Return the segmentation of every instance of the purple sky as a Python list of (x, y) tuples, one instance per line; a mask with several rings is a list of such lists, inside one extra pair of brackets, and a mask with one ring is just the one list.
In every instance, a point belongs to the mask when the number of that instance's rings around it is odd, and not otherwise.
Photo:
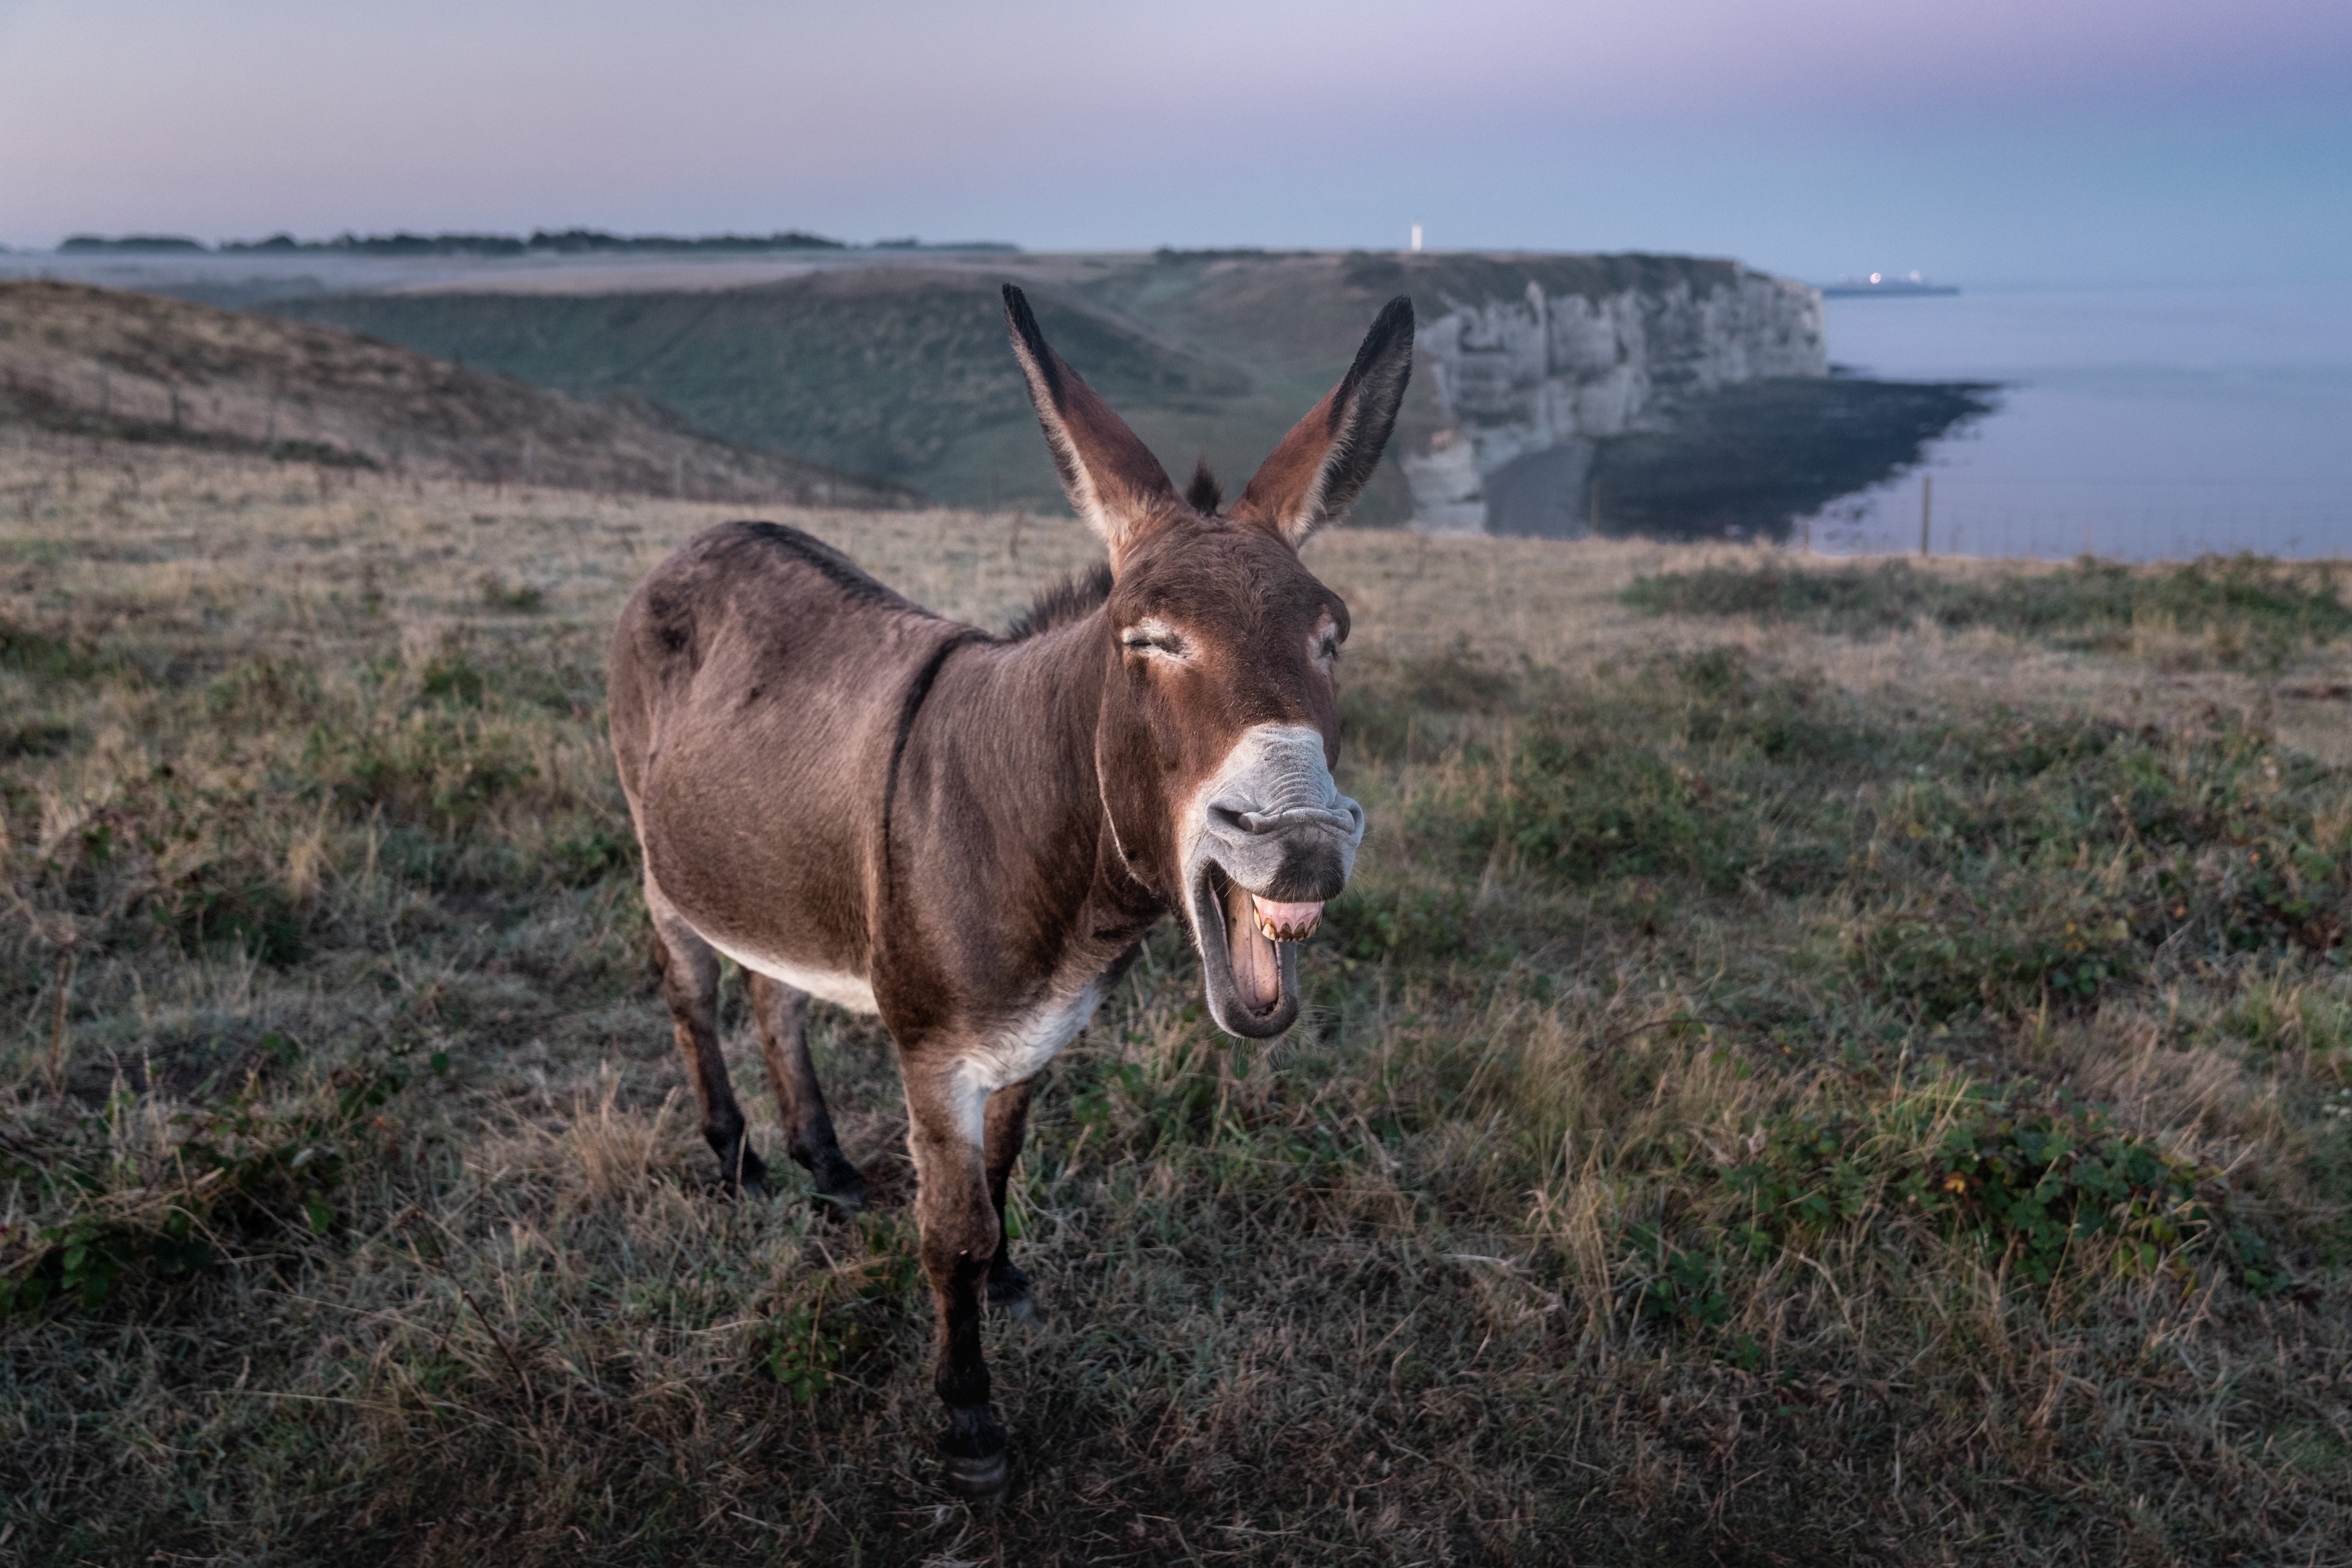
[(1227, 245), (1396, 247), (1418, 220), (1434, 247), (1664, 248), (1729, 255), (1806, 278), (1914, 267), (1963, 282), (2352, 278), (2352, 0), (1978, 0), (1969, 5), (1664, 0), (1613, 5), (1195, 0), (1195, 4), (642, 4), (67, 0), (0, 0), (0, 244), (47, 247), (69, 232), (173, 231), (204, 237), (585, 225), (635, 232), (807, 228), (848, 237), (1008, 238), (1035, 248)]

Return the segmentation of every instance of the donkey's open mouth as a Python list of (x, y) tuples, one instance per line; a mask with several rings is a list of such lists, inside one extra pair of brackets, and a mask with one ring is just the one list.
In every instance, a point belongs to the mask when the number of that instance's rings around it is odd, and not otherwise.
[(1327, 766), (1324, 736), (1311, 726), (1266, 724), (1249, 730), (1197, 801), (1196, 827), (1182, 855), (1189, 883), (1189, 915), (1202, 957), (1207, 1000), (1218, 1025), (1230, 1034), (1256, 1039), (1278, 1035), (1293, 1024), (1299, 1009), (1297, 945), (1316, 932), (1327, 900), (1345, 888), (1364, 828), (1363, 807), (1340, 794)]
[(1278, 1035), (1295, 1021), (1298, 1009), (1297, 944), (1313, 934), (1323, 912), (1322, 901), (1277, 901), (1260, 897), (1235, 883), (1213, 861), (1203, 867), (1193, 893), (1195, 925), (1200, 934), (1205, 980), (1213, 1011), (1227, 1031), (1251, 1038)]

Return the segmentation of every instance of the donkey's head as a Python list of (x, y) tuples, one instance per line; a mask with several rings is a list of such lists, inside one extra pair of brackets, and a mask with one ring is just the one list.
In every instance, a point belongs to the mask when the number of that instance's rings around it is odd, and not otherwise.
[(1145, 445), (1046, 343), (1021, 291), (1003, 290), (1013, 344), (1070, 501), (1108, 546), (1114, 583), (1102, 619), (1108, 676), (1096, 737), (1096, 767), (1116, 844), (1131, 875), (1182, 910), (1202, 956), (1211, 1012), (1229, 1034), (1263, 1038), (1288, 1027), (1298, 1008), (1295, 943), (1314, 931), (1324, 903), (1345, 887), (1363, 830), (1363, 810), (1333, 783), (1339, 734), (1334, 665), (1349, 626), (1347, 606), (1302, 563), (1298, 549), (1313, 531), (1344, 511), (1372, 475), (1402, 398), (1411, 367), (1413, 320), (1410, 300), (1400, 297), (1381, 312), (1341, 384), (1290, 432), (1229, 509), (1204, 470), (1181, 498)]

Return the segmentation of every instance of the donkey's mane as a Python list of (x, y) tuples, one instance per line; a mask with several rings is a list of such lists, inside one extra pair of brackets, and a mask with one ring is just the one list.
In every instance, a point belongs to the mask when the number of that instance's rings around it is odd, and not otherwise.
[(1220, 508), (1223, 500), (1223, 488), (1202, 456), (1198, 461), (1186, 492), (1186, 501), (1203, 516), (1214, 516)]
[(1114, 582), (1109, 565), (1098, 563), (1084, 573), (1069, 574), (1040, 592), (1027, 609), (1010, 624), (1003, 640), (1018, 643), (1085, 617), (1108, 601)]

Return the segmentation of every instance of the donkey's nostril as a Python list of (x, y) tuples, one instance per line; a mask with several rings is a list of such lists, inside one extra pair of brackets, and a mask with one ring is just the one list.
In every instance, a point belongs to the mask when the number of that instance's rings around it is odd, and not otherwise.
[(1208, 815), (1213, 824), (1230, 833), (1244, 833), (1252, 831), (1245, 820), (1247, 814), (1238, 809), (1213, 804), (1208, 809)]
[(1351, 801), (1340, 801), (1347, 810), (1335, 810), (1323, 807), (1301, 806), (1264, 814), (1245, 811), (1234, 814), (1242, 829), (1259, 836), (1293, 830), (1317, 828), (1349, 836), (1360, 830), (1361, 809)]

